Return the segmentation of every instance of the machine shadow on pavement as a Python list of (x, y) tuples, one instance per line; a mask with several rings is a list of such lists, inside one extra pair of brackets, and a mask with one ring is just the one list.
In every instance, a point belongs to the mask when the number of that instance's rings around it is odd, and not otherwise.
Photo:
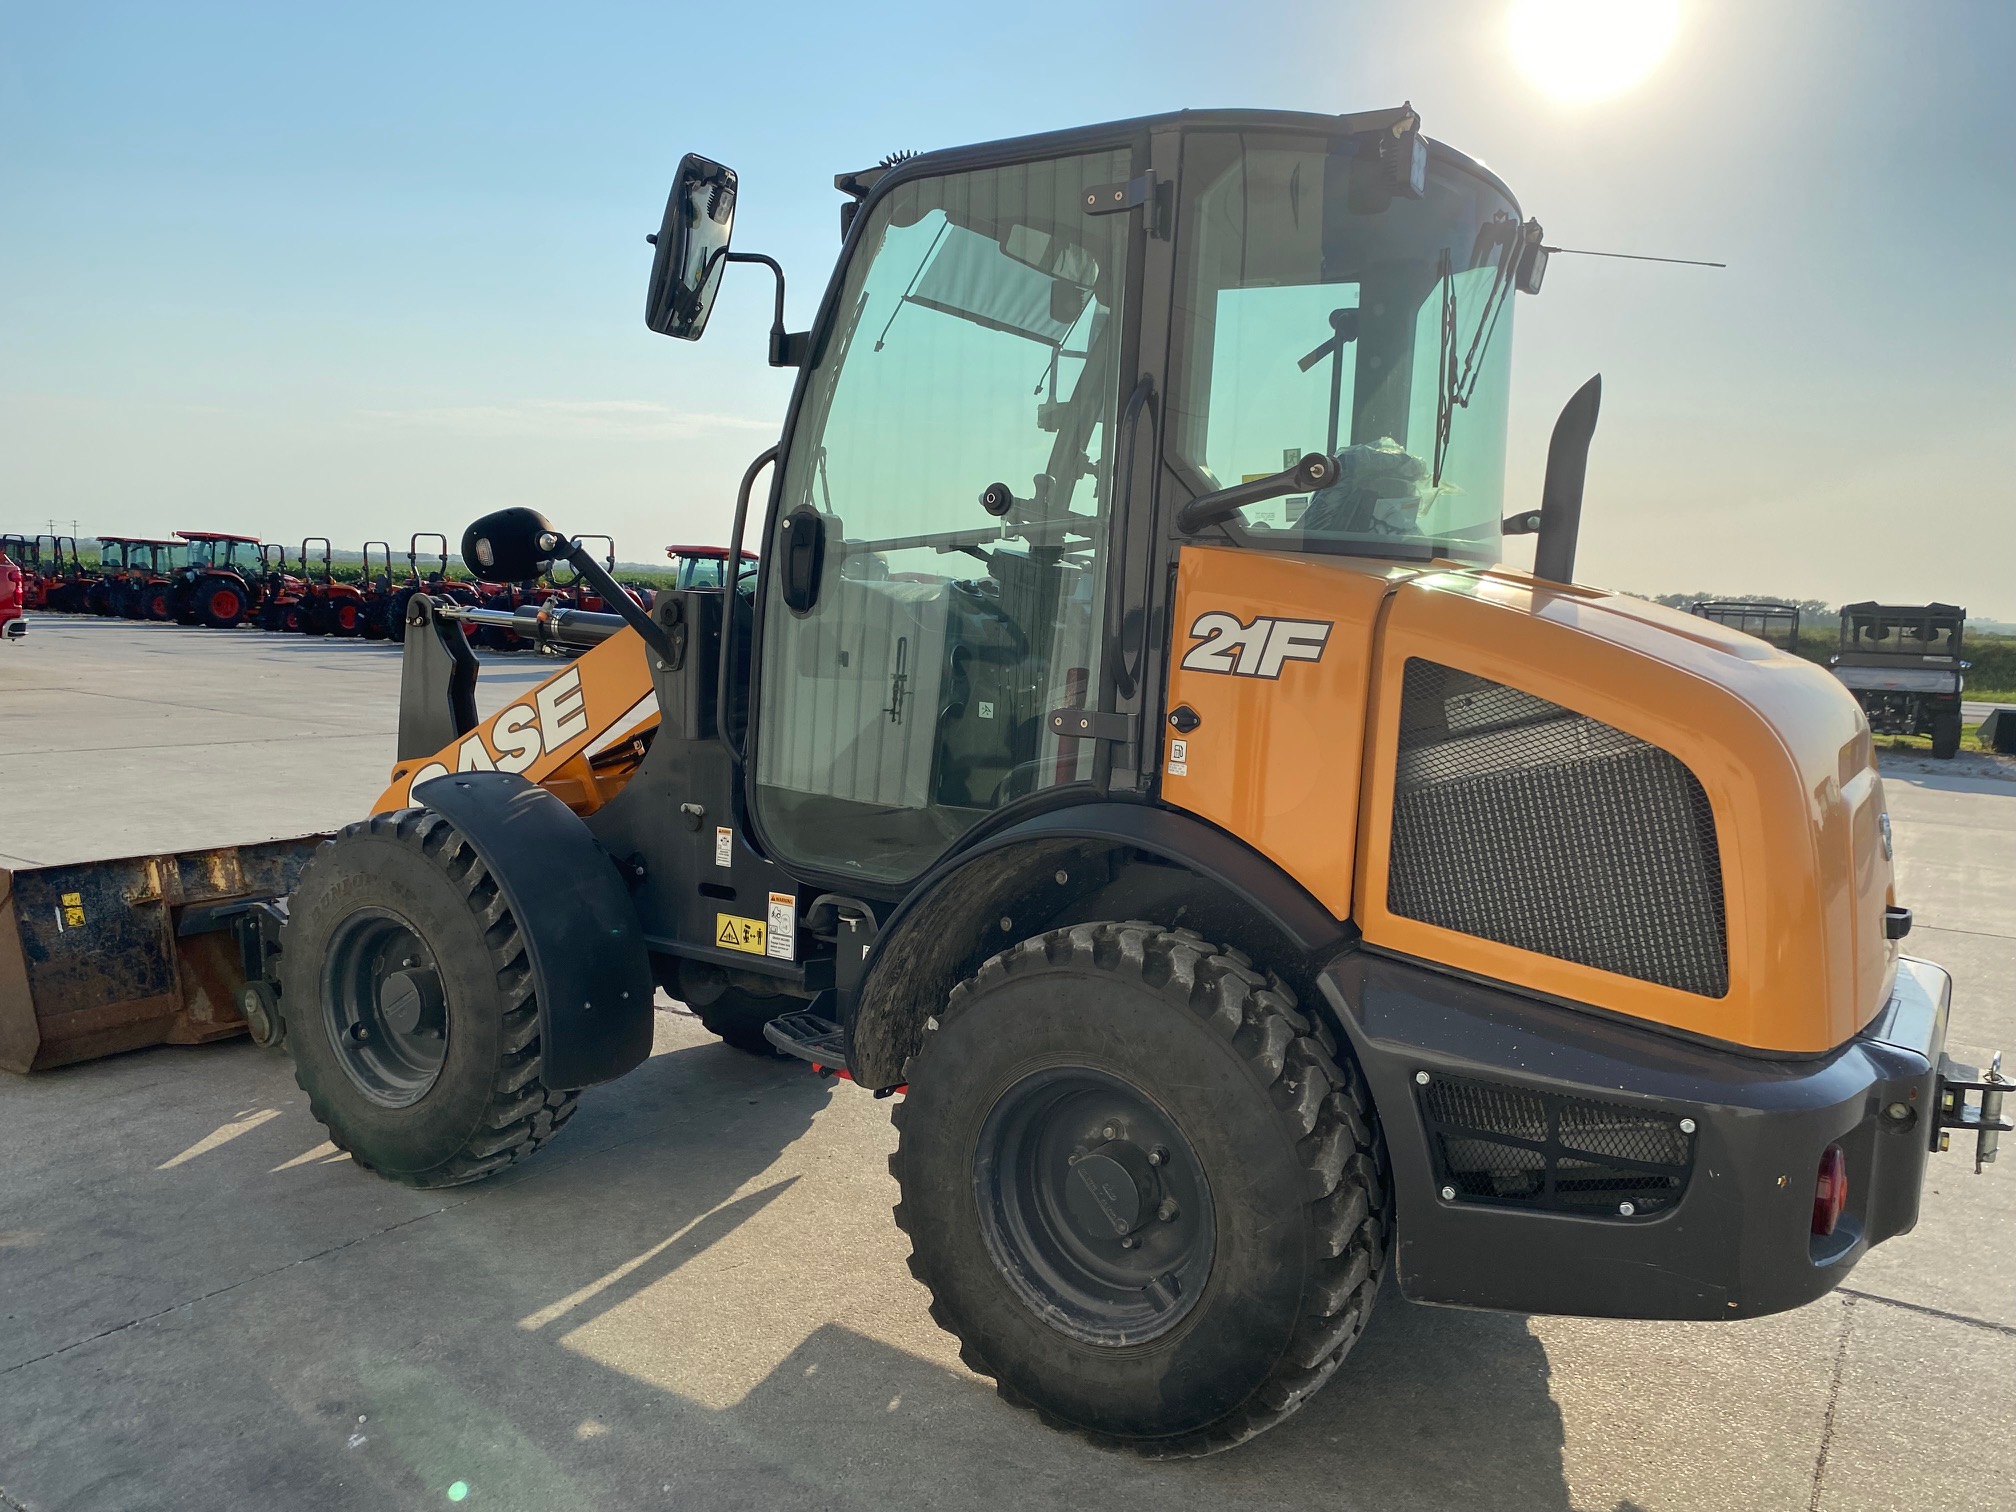
[[(7, 1251), (11, 1314), (56, 1321), (23, 1356), (0, 1357), (0, 1488), (27, 1508), (436, 1507), (460, 1481), (471, 1504), (546, 1512), (569, 1508), (1090, 1505), (1105, 1507), (1568, 1508), (1545, 1350), (1519, 1317), (1410, 1307), (1388, 1288), (1351, 1366), (1295, 1418), (1239, 1453), (1154, 1465), (1053, 1434), (956, 1366), (899, 1266), (862, 1264), (858, 1248), (893, 1246), (884, 1180), (822, 1150), (877, 1126), (882, 1110), (857, 1091), (710, 1043), (662, 1048), (690, 1030), (671, 1020), (656, 1055), (623, 1083), (587, 1100), (565, 1138), (520, 1172), (468, 1188), (418, 1193), (385, 1186), (324, 1149), (282, 1060), (249, 1050), (151, 1051), (58, 1073), (0, 1100), (0, 1135), (20, 1136), (79, 1103), (167, 1087), (190, 1091), (141, 1127), (100, 1124), (89, 1191), (52, 1191), (80, 1152), (15, 1168), (0, 1184), (0, 1230), (37, 1237)], [(104, 1310), (111, 1257), (138, 1242), (166, 1274), (166, 1291), (119, 1297), (124, 1316)], [(789, 1198), (792, 1245), (752, 1247), (743, 1230)], [(729, 1264), (761, 1275), (714, 1296), (715, 1253), (741, 1236)], [(208, 1075), (159, 1064), (202, 1055)], [(872, 1335), (896, 1333), (937, 1361)]]

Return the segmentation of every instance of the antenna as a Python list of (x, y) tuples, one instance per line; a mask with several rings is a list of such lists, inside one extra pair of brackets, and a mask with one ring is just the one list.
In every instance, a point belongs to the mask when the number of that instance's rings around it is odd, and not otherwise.
[(1567, 255), (1582, 255), (1598, 257), (1719, 268), (1726, 268), (1728, 264), (1721, 262), (1579, 249), (1570, 249), (1552, 246), (1543, 246), (1540, 250), (1548, 254)]

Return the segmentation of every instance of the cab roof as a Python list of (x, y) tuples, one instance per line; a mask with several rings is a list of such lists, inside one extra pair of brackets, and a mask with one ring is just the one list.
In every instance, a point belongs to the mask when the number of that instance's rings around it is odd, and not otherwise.
[[(1181, 110), (908, 155), (896, 154), (876, 168), (835, 176), (836, 188), (863, 198), (886, 181), (1119, 145), (1161, 130), (1224, 130), (1302, 133), (1336, 137), (1386, 129), (1420, 118), (1409, 102), (1400, 106), (1341, 114), (1265, 109), (1221, 109)], [(1479, 160), (1422, 133), (1432, 156), (1469, 171), (1495, 187), (1518, 210), (1517, 198), (1507, 184)]]

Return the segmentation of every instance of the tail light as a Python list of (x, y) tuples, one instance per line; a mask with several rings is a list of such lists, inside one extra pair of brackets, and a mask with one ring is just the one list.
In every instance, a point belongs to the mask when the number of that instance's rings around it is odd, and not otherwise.
[(1845, 1208), (1848, 1191), (1847, 1166), (1842, 1150), (1838, 1145), (1829, 1145), (1822, 1155), (1817, 1172), (1812, 1221), (1812, 1233), (1823, 1237), (1832, 1235)]

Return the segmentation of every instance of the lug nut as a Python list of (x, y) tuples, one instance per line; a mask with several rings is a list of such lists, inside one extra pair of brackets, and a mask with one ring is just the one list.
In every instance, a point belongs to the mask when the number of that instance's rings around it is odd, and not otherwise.
[(1101, 1132), (1102, 1138), (1109, 1141), (1118, 1140), (1120, 1132), (1118, 1126), (1110, 1122), (1102, 1126)]
[(1174, 1198), (1164, 1198), (1157, 1208), (1156, 1215), (1159, 1221), (1168, 1222), (1178, 1217), (1179, 1207)]
[(350, 1032), (351, 1037), (355, 1042), (362, 1043), (369, 1039), (369, 1032), (366, 1026), (360, 1023), (352, 1026)]
[(1166, 1164), (1169, 1158), (1169, 1153), (1164, 1147), (1156, 1146), (1149, 1151), (1147, 1157), (1149, 1164), (1155, 1168)]
[(1136, 1247), (1139, 1241), (1132, 1235), (1121, 1236), (1120, 1242), (1122, 1249), (1132, 1249)]

